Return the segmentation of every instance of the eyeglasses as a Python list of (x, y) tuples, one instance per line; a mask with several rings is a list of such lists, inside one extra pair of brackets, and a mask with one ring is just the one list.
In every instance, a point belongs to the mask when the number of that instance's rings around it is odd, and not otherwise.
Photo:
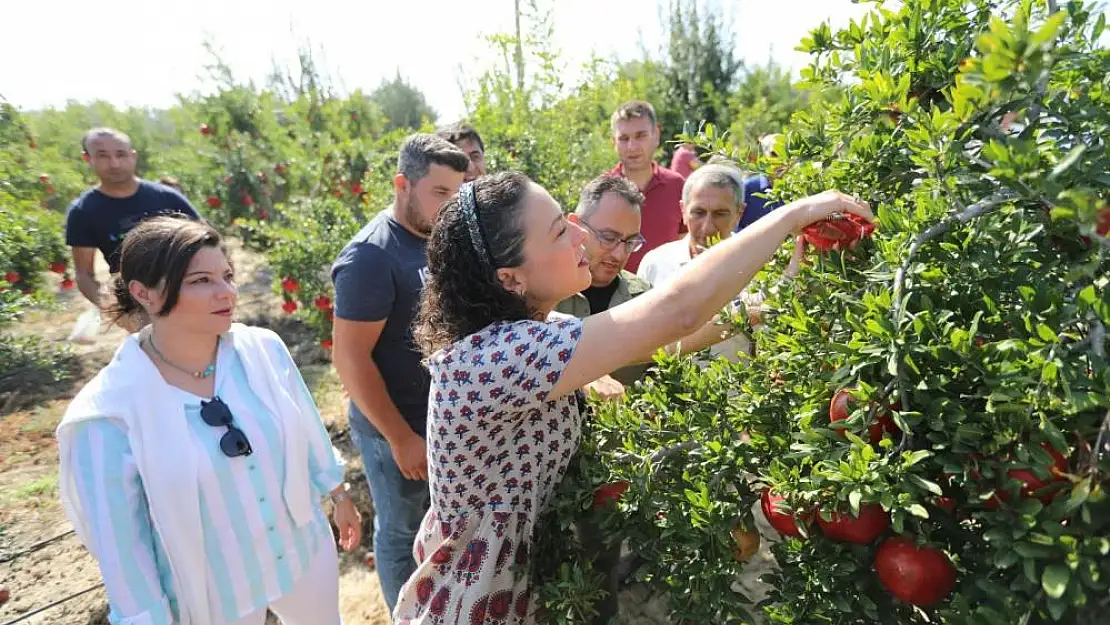
[(218, 397), (214, 397), (211, 401), (201, 401), (201, 417), (206, 424), (213, 427), (228, 427), (227, 431), (220, 440), (220, 448), (223, 453), (230, 458), (251, 455), (253, 450), (247, 437), (244, 432), (233, 424), (233, 416), (228, 406)]
[(583, 220), (578, 221), (583, 226), (595, 236), (603, 249), (612, 250), (622, 243), (630, 254), (640, 250), (647, 240), (639, 233), (626, 237), (621, 237), (619, 233), (609, 230), (600, 231), (591, 226)]

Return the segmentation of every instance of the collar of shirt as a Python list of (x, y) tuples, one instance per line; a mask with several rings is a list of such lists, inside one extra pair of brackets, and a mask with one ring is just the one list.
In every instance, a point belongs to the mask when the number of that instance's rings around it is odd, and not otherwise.
[[(651, 162), (652, 176), (648, 183), (647, 187), (641, 190), (645, 195), (658, 185), (662, 184), (662, 181), (660, 173), (660, 166), (653, 159)], [(613, 169), (608, 172), (611, 175), (626, 177), (623, 168), (623, 163), (618, 163)]]

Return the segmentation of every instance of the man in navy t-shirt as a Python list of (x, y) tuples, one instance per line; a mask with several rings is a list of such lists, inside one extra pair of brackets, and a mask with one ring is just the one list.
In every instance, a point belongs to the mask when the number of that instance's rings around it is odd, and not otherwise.
[(99, 309), (103, 307), (100, 284), (96, 278), (94, 266), (95, 254), (99, 248), (108, 263), (110, 274), (119, 272), (119, 250), (123, 237), (140, 222), (153, 215), (179, 213), (200, 220), (198, 212), (181, 193), (163, 185), (142, 180), (136, 176), (136, 153), (127, 134), (108, 128), (98, 128), (89, 131), (82, 140), (83, 158), (89, 163), (100, 181), (98, 185), (86, 191), (71, 204), (66, 218), (66, 242), (71, 247), (78, 286), (82, 294)]
[(352, 438), (360, 452), (374, 507), (373, 547), (383, 598), (392, 614), (401, 588), (416, 568), (412, 546), (430, 502), (425, 438), (430, 379), (411, 333), (426, 275), (426, 245), (441, 205), (456, 194), (473, 160), (449, 141), (431, 134), (414, 134), (405, 140), (399, 153), (392, 205), (372, 219), (342, 250), (331, 269), (335, 292), (333, 365), (350, 397), (348, 417)]

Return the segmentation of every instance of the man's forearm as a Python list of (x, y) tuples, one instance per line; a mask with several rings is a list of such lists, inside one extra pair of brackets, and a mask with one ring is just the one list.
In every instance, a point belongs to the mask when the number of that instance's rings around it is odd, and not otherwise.
[(695, 332), (681, 340), (666, 347), (666, 351), (671, 354), (680, 353), (694, 353), (713, 346), (739, 333), (740, 329), (734, 324), (719, 323), (715, 318)]
[(86, 299), (99, 309), (103, 309), (103, 303), (101, 299), (101, 285), (93, 274), (80, 271), (76, 273), (76, 281), (79, 290)]
[[(396, 441), (413, 432), (390, 397), (383, 378), (377, 365), (368, 355), (355, 355), (339, 355), (335, 360), (336, 369), (343, 384), (358, 409), (391, 444)], [(359, 362), (354, 362), (354, 358), (359, 358)]]

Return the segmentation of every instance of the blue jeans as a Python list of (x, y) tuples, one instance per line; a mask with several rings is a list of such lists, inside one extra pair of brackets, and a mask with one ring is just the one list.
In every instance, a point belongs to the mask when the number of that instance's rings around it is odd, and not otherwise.
[(392, 615), (402, 587), (417, 567), (412, 553), (414, 542), (430, 502), (429, 487), (427, 481), (406, 479), (402, 475), (395, 461), (389, 443), (362, 415), (349, 414), (351, 436), (362, 458), (374, 508), (374, 526), (373, 545), (377, 570), (383, 596)]

